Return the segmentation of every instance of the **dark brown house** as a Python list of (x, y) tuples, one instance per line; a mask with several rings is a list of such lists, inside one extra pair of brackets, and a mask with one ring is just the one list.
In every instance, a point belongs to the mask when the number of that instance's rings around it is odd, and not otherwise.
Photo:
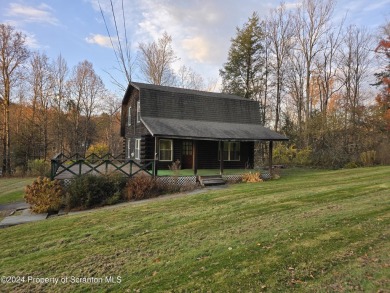
[(128, 86), (122, 102), (121, 131), (125, 146), (124, 155), (128, 159), (144, 162), (155, 160), (158, 169), (167, 169), (174, 161), (180, 160), (182, 169), (193, 169), (196, 175), (198, 169), (210, 169), (237, 168), (253, 167), (254, 159), (254, 141), (278, 141), (287, 140), (286, 137), (260, 125), (260, 114), (258, 102), (232, 95), (145, 84), (133, 82)]

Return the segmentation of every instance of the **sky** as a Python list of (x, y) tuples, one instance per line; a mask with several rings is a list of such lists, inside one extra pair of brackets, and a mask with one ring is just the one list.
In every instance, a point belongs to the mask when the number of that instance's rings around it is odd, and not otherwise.
[[(175, 70), (184, 64), (202, 75), (205, 81), (219, 79), (219, 70), (226, 61), (231, 38), (235, 36), (237, 26), (241, 27), (255, 10), (261, 18), (266, 17), (271, 9), (279, 5), (281, 1), (266, 0), (124, 0), (125, 19), (128, 37), (131, 42), (132, 55), (136, 63), (138, 43), (143, 42), (150, 42), (158, 39), (166, 31), (173, 38), (172, 47), (179, 59), (174, 65)], [(31, 50), (44, 52), (53, 60), (61, 54), (71, 68), (84, 60), (92, 62), (97, 73), (103, 80), (108, 89), (119, 95), (123, 94), (110, 81), (108, 72), (120, 79), (120, 75), (116, 69), (117, 65), (114, 53), (110, 44), (97, 0), (7, 0), (0, 0), (0, 23), (8, 23), (27, 35), (27, 44)], [(390, 19), (390, 0), (338, 0), (335, 12), (335, 22), (347, 14), (346, 23), (364, 26), (373, 31)], [(99, 0), (111, 32), (113, 33), (113, 21), (110, 11), (109, 0)], [(123, 22), (121, 16), (120, 1), (115, 0), (114, 5), (116, 10), (121, 33), (123, 32)], [(133, 80), (143, 82), (142, 77), (136, 70), (133, 74)], [(294, 0), (285, 1), (288, 8), (300, 4)]]

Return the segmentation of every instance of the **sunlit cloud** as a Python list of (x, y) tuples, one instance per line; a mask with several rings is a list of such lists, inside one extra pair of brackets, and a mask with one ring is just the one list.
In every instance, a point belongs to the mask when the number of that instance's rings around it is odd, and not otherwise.
[(100, 34), (89, 34), (91, 35), (85, 38), (86, 42), (90, 43), (91, 44), (96, 44), (100, 46), (108, 48), (112, 48), (111, 41), (109, 36), (105, 36)]
[(187, 51), (188, 55), (189, 58), (201, 63), (208, 61), (212, 55), (211, 53), (211, 49), (209, 45), (210, 43), (204, 38), (200, 36), (196, 36), (196, 37), (184, 39), (182, 43), (183, 48)]

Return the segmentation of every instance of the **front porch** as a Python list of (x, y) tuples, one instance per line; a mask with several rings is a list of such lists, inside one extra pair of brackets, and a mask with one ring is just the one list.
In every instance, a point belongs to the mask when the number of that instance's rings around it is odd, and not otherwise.
[[(194, 170), (192, 169), (181, 169), (179, 170), (158, 170), (157, 172), (157, 176), (194, 176)], [(257, 172), (264, 173), (269, 173), (269, 171), (268, 170), (260, 169), (224, 169), (223, 175), (240, 175), (251, 172), (253, 173)], [(197, 175), (202, 176), (220, 175), (220, 169), (198, 169), (197, 171)]]
[[(260, 168), (252, 169), (258, 162), (255, 164), (255, 141), (230, 140), (226, 141), (222, 140), (203, 140), (154, 137), (150, 136), (145, 138), (145, 143), (140, 143), (146, 147), (141, 147), (141, 161), (154, 160), (155, 164), (155, 176), (191, 176), (228, 175), (239, 175), (250, 172), (257, 172), (264, 173), (266, 169), (270, 175), (272, 172), (273, 159), (272, 161), (273, 144), (272, 140), (257, 141), (263, 143), (262, 151), (265, 155), (262, 164), (263, 171), (261, 172)], [(154, 145), (153, 152), (147, 151), (146, 145)], [(154, 158), (151, 153), (155, 154)]]

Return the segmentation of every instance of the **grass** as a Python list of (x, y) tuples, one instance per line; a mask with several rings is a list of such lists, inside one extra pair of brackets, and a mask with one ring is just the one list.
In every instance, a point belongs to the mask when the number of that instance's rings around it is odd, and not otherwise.
[[(390, 166), (332, 171), (308, 170), (289, 170), (289, 174), (276, 181), (235, 185), (223, 190), (159, 201), (151, 201), (119, 207), (66, 216), (0, 230), (0, 275), (5, 276), (46, 277), (69, 278), (64, 284), (41, 284), (25, 281), (18, 284), (2, 284), (5, 291), (20, 292), (44, 291), (57, 292), (167, 292), (259, 292), (263, 291), (346, 292), (384, 292), (390, 290), (390, 179)], [(95, 277), (99, 283), (72, 283), (72, 277)], [(109, 283), (104, 279), (109, 276), (122, 278), (120, 283)]]
[(24, 189), (26, 185), (31, 184), (34, 179), (32, 178), (0, 178), (0, 204), (5, 204), (24, 201), (23, 197), (24, 195)]

